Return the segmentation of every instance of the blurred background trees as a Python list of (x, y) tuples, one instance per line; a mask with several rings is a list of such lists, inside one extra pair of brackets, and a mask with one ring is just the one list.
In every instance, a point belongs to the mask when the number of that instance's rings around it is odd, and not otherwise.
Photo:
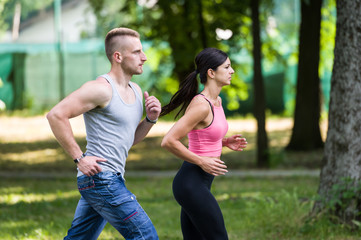
[[(85, 82), (108, 70), (108, 64), (103, 55), (103, 40), (106, 33), (114, 27), (125, 26), (137, 29), (142, 36), (145, 50), (149, 60), (143, 74), (136, 79), (144, 89), (159, 97), (164, 104), (177, 89), (179, 81), (194, 69), (194, 57), (203, 47), (217, 47), (229, 53), (235, 72), (231, 86), (226, 87), (223, 92), (226, 115), (231, 116), (246, 116), (253, 113), (258, 123), (258, 166), (269, 166), (266, 127), (266, 115), (273, 114), (284, 116), (294, 116), (294, 129), (288, 148), (292, 150), (307, 150), (322, 147), (319, 124), (321, 114), (328, 111), (328, 96), (333, 54), (334, 37), (335, 5), (334, 0), (316, 1), (291, 1), (269, 0), (256, 1), (218, 0), (211, 1), (199, 0), (131, 0), (127, 1), (95, 0), (62, 0), (62, 26), (56, 26), (55, 20), (56, 4), (51, 0), (40, 0), (35, 2), (27, 0), (3, 0), (0, 5), (3, 10), (0, 19), (0, 29), (12, 31), (14, 25), (14, 19), (18, 14), (20, 5), (20, 34), (18, 38), (0, 44), (1, 81), (0, 98), (9, 110), (26, 108), (44, 111), (56, 103), (62, 96), (62, 92), (69, 93)], [(39, 40), (25, 41), (23, 35), (30, 39), (29, 30), (41, 15), (43, 20), (54, 21), (49, 25), (43, 26), (37, 34)], [(73, 20), (70, 11), (82, 8), (81, 20)], [(77, 32), (70, 32), (67, 22), (73, 22)], [(57, 57), (60, 50), (63, 58)], [(72, 15), (79, 15), (80, 11)]]
[(320, 82), (319, 71), (321, 24), (321, 16), (322, 0), (316, 0), (312, 1), (301, 1), (301, 21), (299, 39), (299, 53), (297, 77), (296, 102), (294, 116), (294, 125), (290, 142), (287, 147), (287, 149), (294, 150), (310, 150), (320, 148), (323, 146), (323, 142), (319, 126), (321, 110)]
[(260, 34), (260, 27), (259, 6), (260, 8), (259, 0), (251, 0), (250, 3), (252, 24), (253, 54), (253, 72), (254, 98), (254, 115), (257, 121), (257, 167), (270, 167), (268, 143), (268, 138), (266, 130), (266, 119), (265, 112), (266, 110), (265, 93), (264, 81), (262, 71), (262, 44)]
[[(92, 40), (102, 40), (106, 32), (113, 27), (124, 26), (134, 27), (142, 34), (149, 57), (153, 60), (148, 62), (151, 74), (140, 80), (152, 91), (159, 94), (164, 100), (168, 100), (179, 82), (194, 66), (193, 60), (195, 53), (208, 46), (220, 48), (229, 53), (236, 71), (232, 85), (224, 91), (228, 113), (232, 115), (244, 115), (253, 111), (253, 86), (252, 82), (253, 68), (252, 53), (253, 49), (252, 26), (250, 1), (196, 1), (184, 0), (180, 1), (144, 0), (122, 1), (62, 0), (63, 15), (67, 13), (67, 5), (84, 2), (89, 6), (84, 11), (84, 20), (91, 11), (95, 17), (96, 22), (85, 20), (77, 25), (83, 24), (77, 40), (84, 44), (76, 46), (79, 53)], [(262, 44), (262, 71), (265, 76), (266, 94), (266, 109), (276, 114), (285, 114), (291, 116), (295, 105), (294, 97), (298, 56), (298, 38), (301, 12), (300, 7), (302, 1), (296, 1), (262, 0), (260, 4), (260, 33)], [(26, 33), (30, 24), (37, 15), (53, 14), (53, 0), (41, 0), (32, 5), (31, 1), (21, 0), (6, 0), (1, 18), (8, 30), (12, 28), (12, 24), (16, 3), (21, 3), (21, 30), (20, 38), (12, 43), (35, 43), (22, 40), (21, 36)], [(327, 64), (320, 65), (319, 71), (327, 74), (322, 74), (322, 84), (327, 86), (330, 78), (330, 71), (332, 64), (332, 49), (333, 44), (332, 31), (326, 30), (330, 34), (321, 40), (321, 51)], [(323, 26), (327, 22), (332, 28), (334, 7), (333, 1), (327, 1), (323, 6)], [(71, 52), (71, 44), (76, 44), (75, 37), (70, 38), (67, 25), (63, 23), (62, 32), (62, 37), (65, 47), (64, 51)], [(53, 42), (44, 36), (55, 35), (55, 29), (49, 29), (43, 28), (44, 34), (35, 42), (48, 44)], [(324, 110), (327, 110), (328, 97), (326, 92), (323, 102)], [(53, 102), (44, 101), (36, 104), (44, 108)], [(276, 86), (277, 95), (270, 91), (271, 86)], [(73, 85), (66, 89), (66, 93), (77, 87)], [(28, 97), (32, 98), (31, 89), (27, 89)], [(69, 17), (63, 16), (62, 22), (66, 22)], [(100, 52), (102, 48), (97, 46), (94, 50)], [(92, 78), (98, 73), (94, 71)], [(323, 50), (332, 48), (329, 52)], [(39, 46), (30, 46), (34, 49)]]

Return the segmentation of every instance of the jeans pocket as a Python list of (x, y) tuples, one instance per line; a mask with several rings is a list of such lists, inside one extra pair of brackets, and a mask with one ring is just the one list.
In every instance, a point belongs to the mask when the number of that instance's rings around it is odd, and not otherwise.
[(134, 194), (130, 193), (130, 194), (115, 197), (107, 200), (109, 209), (107, 211), (113, 213), (107, 217), (107, 221), (111, 224), (123, 235), (125, 239), (159, 239), (153, 236), (157, 236), (156, 232), (152, 223), (148, 216), (143, 209), (139, 204)]
[(82, 191), (93, 188), (95, 187), (95, 183), (92, 177), (90, 177), (83, 175), (85, 176), (78, 177), (77, 183), (78, 185), (78, 190), (81, 191)]
[(108, 199), (109, 204), (113, 207), (111, 208), (116, 208), (118, 212), (121, 216), (122, 221), (128, 221), (135, 217), (138, 213), (139, 215), (139, 205), (136, 199), (135, 195), (134, 195), (130, 193), (128, 196), (119, 196)]
[(127, 205), (132, 202), (136, 200), (135, 195), (129, 192), (129, 193), (121, 195), (113, 195), (111, 198), (107, 199), (110, 205), (114, 207), (117, 207), (121, 205)]

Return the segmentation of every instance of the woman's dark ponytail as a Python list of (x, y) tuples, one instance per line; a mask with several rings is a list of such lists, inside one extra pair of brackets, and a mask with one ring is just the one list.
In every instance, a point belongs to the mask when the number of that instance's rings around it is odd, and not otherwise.
[(168, 105), (163, 106), (162, 109), (160, 116), (163, 116), (171, 112), (180, 106), (181, 106), (180, 110), (178, 112), (175, 117), (176, 119), (180, 113), (184, 112), (191, 101), (198, 92), (198, 83), (197, 76), (198, 72), (197, 70), (190, 73), (181, 83), (180, 81), (179, 89), (172, 97)]
[(197, 95), (198, 91), (198, 84), (197, 75), (199, 74), (200, 79), (200, 83), (206, 84), (207, 80), (207, 73), (208, 69), (212, 69), (216, 71), (218, 67), (225, 62), (228, 57), (226, 53), (218, 49), (214, 48), (205, 48), (196, 56), (195, 61), (197, 68), (194, 72), (190, 73), (179, 85), (179, 90), (175, 93), (171, 99), (169, 104), (165, 105), (162, 109), (160, 116), (163, 116), (171, 112), (180, 106), (182, 106), (174, 118), (177, 118), (180, 113), (184, 112), (193, 98)]

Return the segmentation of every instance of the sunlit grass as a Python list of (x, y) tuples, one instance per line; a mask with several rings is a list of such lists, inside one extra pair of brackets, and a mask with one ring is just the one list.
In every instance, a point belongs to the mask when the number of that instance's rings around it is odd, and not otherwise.
[[(359, 239), (361, 231), (350, 231), (343, 226), (332, 224), (329, 220), (325, 219), (309, 224), (306, 220), (311, 209), (318, 185), (319, 177), (265, 177), (257, 178), (249, 177), (245, 178), (237, 177), (218, 177), (214, 180), (212, 191), (222, 210), (230, 240), (264, 240), (269, 239), (286, 240), (333, 239), (342, 240), (346, 239), (350, 240)], [(48, 239), (62, 239), (70, 226), (77, 202), (80, 196), (76, 189), (74, 178), (52, 179), (29, 179), (5, 178), (0, 183), (0, 223), (0, 239)], [(174, 199), (171, 190), (172, 178), (142, 177), (129, 177), (126, 182), (127, 186), (135, 195), (152, 220), (161, 239), (170, 240), (182, 239), (179, 216), (180, 207)], [(107, 225), (100, 236), (99, 240), (112, 239), (123, 239), (113, 227)]]
[(79, 196), (79, 192), (75, 190), (74, 191), (66, 192), (59, 191), (55, 193), (38, 193), (40, 194), (29, 193), (24, 190), (18, 193), (13, 193), (0, 196), (0, 204), (14, 205), (20, 202), (26, 203), (30, 203), (46, 201), (49, 202), (49, 201), (53, 201), (61, 199), (65, 199), (74, 197)]
[[(3, 127), (0, 133), (0, 171), (25, 172), (35, 171), (38, 172), (75, 172), (76, 168), (73, 162), (56, 141), (52, 135), (45, 116), (32, 117), (34, 118), (1, 117)], [(271, 168), (318, 168), (322, 159), (322, 150), (313, 151), (305, 153), (301, 152), (287, 152), (283, 149), (287, 146), (291, 135), (292, 119), (273, 118), (267, 121), (268, 136), (271, 158)], [(173, 124), (172, 122), (161, 122), (157, 123), (146, 138), (132, 148), (127, 159), (126, 170), (177, 170), (181, 164), (181, 161), (173, 155), (160, 147), (161, 139), (167, 131)], [(248, 146), (243, 152), (234, 152), (224, 147), (221, 159), (225, 161), (229, 169), (243, 169), (256, 168), (256, 121), (253, 119), (231, 119), (229, 122), (229, 129), (228, 136), (240, 133), (248, 140)], [(72, 119), (72, 124), (77, 141), (84, 152), (86, 148), (86, 141), (84, 135), (85, 131), (82, 117)], [(321, 124), (323, 136), (325, 134), (325, 123)], [(182, 142), (187, 146), (187, 139)]]
[(49, 159), (53, 159), (54, 162), (56, 160), (58, 155), (62, 152), (58, 149), (41, 149), (43, 150), (28, 151), (21, 153), (14, 153), (16, 152), (10, 153), (0, 153), (0, 159), (6, 159), (12, 161), (21, 162), (25, 162), (29, 164), (36, 164), (40, 163), (49, 162)]

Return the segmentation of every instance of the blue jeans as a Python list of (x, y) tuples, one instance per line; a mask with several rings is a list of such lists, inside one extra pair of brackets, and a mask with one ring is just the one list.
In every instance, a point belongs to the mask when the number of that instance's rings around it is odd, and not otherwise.
[(148, 240), (159, 239), (156, 231), (150, 219), (137, 201), (135, 196), (126, 187), (123, 178), (118, 174), (110, 172), (101, 172), (91, 177), (84, 175), (77, 178), (78, 188), (81, 194), (81, 199), (79, 200), (71, 227), (68, 231), (68, 235), (63, 239), (81, 239), (88, 240), (97, 239), (107, 222), (117, 229), (126, 240), (136, 240), (141, 239)]

